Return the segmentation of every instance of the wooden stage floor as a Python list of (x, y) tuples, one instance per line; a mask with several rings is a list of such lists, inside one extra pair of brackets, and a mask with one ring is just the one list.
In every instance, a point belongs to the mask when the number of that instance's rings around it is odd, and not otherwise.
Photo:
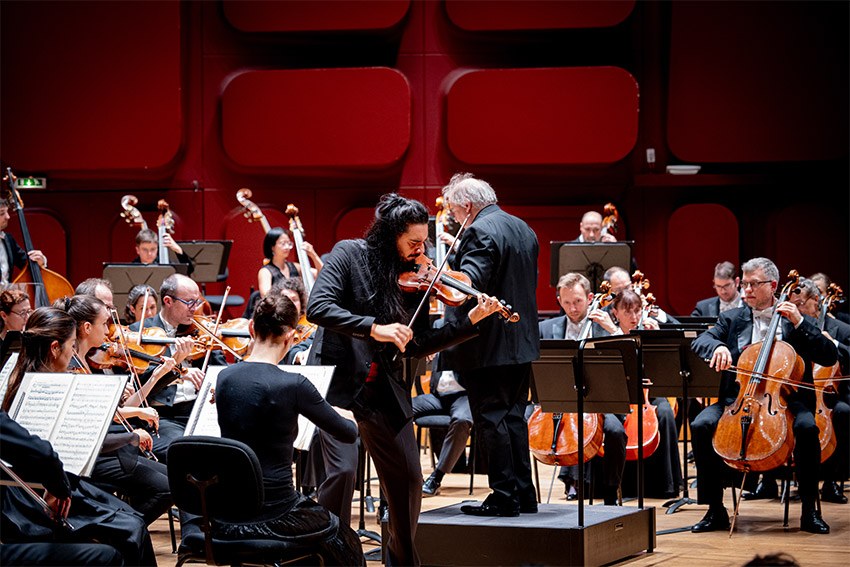
[[(755, 556), (783, 552), (790, 554), (802, 566), (850, 566), (850, 504), (843, 505), (823, 503), (823, 516), (831, 528), (831, 533), (824, 536), (799, 531), (800, 502), (791, 501), (788, 530), (782, 527), (783, 505), (778, 501), (743, 501), (735, 533), (730, 540), (727, 532), (695, 534), (688, 531), (657, 536), (657, 548), (652, 554), (642, 553), (620, 561), (617, 565), (640, 566), (660, 565), (671, 566), (686, 565), (690, 567), (743, 565)], [(460, 474), (446, 475), (439, 496), (423, 499), (423, 511), (434, 509), (470, 499), (483, 499), (488, 493), (486, 476), (476, 474), (474, 495), (468, 496), (469, 475)], [(673, 514), (667, 515), (662, 507), (664, 500), (646, 499), (646, 506), (656, 506), (657, 531), (692, 525), (704, 516), (706, 506), (686, 505)], [(164, 516), (150, 526), (159, 566), (168, 567), (176, 564), (176, 554), (172, 554), (167, 520)], [(576, 507), (575, 502), (567, 502), (563, 493), (563, 485), (556, 479), (550, 503)], [(541, 491), (544, 502), (552, 474), (552, 467), (540, 466)], [(375, 513), (366, 513), (366, 529), (381, 533)], [(431, 473), (430, 455), (423, 454), (422, 466), (425, 476)], [(357, 530), (359, 519), (359, 503), (354, 502), (352, 527)], [(731, 490), (726, 490), (727, 510), (732, 511)], [(373, 480), (372, 494), (377, 495), (377, 482)], [(364, 542), (364, 550), (373, 549), (374, 545)], [(637, 506), (636, 501), (629, 501), (625, 506)], [(691, 497), (696, 498), (696, 489), (691, 489)], [(689, 474), (694, 475), (692, 464)], [(370, 561), (368, 565), (379, 565)]]

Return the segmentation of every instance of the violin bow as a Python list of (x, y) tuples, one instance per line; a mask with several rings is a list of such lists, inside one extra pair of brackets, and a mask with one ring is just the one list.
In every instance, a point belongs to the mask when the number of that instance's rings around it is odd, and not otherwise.
[(72, 525), (65, 519), (54, 515), (53, 511), (44, 499), (36, 493), (34, 489), (25, 481), (18, 476), (7, 464), (0, 459), (0, 467), (4, 473), (8, 475), (12, 481), (19, 485), (27, 494), (30, 498), (34, 500), (50, 518), (54, 520), (60, 525), (70, 530), (74, 529)]
[[(217, 334), (222, 316), (226, 303), (227, 298), (230, 292), (231, 286), (228, 285), (225, 290), (223, 296), (219, 311), (216, 318), (213, 333)], [(206, 350), (204, 361), (201, 368), (201, 372), (205, 374), (211, 357), (212, 350), (212, 342), (210, 342)]]

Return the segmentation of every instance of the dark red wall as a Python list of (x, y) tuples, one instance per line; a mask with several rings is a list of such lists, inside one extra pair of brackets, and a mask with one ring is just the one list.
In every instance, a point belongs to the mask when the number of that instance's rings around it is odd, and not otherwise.
[[(492, 2), (403, 0), (350, 2), (1, 2), (0, 15), (0, 161), (20, 175), (47, 176), (49, 190), (24, 194), (35, 245), (49, 253), (51, 268), (66, 271), (72, 283), (101, 274), (102, 261), (131, 259), (134, 232), (119, 217), (121, 195), (134, 193), (149, 222), (154, 220), (156, 200), (166, 198), (177, 217), (177, 239), (235, 239), (229, 278), (234, 293), (246, 295), (260, 265), (262, 231), (242, 217), (234, 194), (247, 186), (274, 225), (283, 223), (287, 203), (297, 204), (309, 240), (323, 253), (338, 239), (361, 235), (378, 195), (396, 189), (432, 207), (442, 185), (457, 171), (472, 171), (492, 183), (505, 209), (526, 219), (541, 240), (539, 308), (557, 308), (549, 284), (549, 241), (574, 239), (582, 212), (614, 201), (623, 219), (618, 236), (635, 241), (635, 256), (662, 306), (686, 314), (697, 299), (711, 294), (711, 270), (716, 262), (764, 255), (776, 260), (781, 270), (824, 271), (848, 287), (848, 4), (833, 2)], [(698, 176), (665, 174), (667, 164), (701, 164)], [(646, 149), (655, 149), (656, 164), (646, 162)]]

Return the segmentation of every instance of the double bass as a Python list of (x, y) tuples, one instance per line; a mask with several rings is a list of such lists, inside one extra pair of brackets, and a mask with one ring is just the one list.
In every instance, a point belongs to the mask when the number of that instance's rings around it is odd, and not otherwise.
[[(835, 385), (832, 379), (841, 374), (840, 365), (837, 361), (834, 365), (827, 367), (817, 364), (813, 364), (813, 373), (814, 383), (818, 386), (815, 390), (816, 394), (816, 405), (815, 418), (819, 431), (819, 438), (821, 449), (821, 464), (830, 458), (836, 449), (837, 444), (832, 419), (832, 409), (828, 406), (824, 397), (825, 393), (836, 393)], [(819, 329), (823, 332), (828, 312), (834, 309), (835, 305), (843, 301), (843, 290), (833, 283), (828, 286), (827, 295), (821, 302), (817, 321)]]
[(17, 212), (24, 244), (24, 250), (27, 256), (27, 262), (25, 267), (11, 283), (24, 285), (31, 304), (37, 308), (50, 306), (52, 302), (62, 297), (74, 295), (74, 289), (68, 280), (56, 272), (42, 267), (36, 262), (29, 258), (29, 252), (34, 249), (24, 214), (24, 205), (17, 188), (17, 178), (13, 173), (11, 169), (7, 167), (7, 175), (4, 179), (8, 186), (8, 195), (3, 195)]
[(265, 235), (272, 229), (269, 222), (260, 208), (249, 199), (252, 197), (252, 191), (247, 188), (242, 188), (237, 191), (236, 196), (237, 200), (243, 208), (243, 214), (249, 223), (255, 222), (259, 222)]

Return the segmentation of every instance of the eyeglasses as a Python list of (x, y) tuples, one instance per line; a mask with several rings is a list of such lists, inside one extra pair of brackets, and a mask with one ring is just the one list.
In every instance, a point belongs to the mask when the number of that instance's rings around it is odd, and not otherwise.
[(27, 309), (29, 310), (24, 310), (19, 312), (17, 311), (11, 310), (10, 313), (14, 314), (23, 319), (25, 319), (34, 311), (31, 309)]
[(762, 281), (756, 280), (751, 281), (742, 281), (741, 284), (742, 288), (751, 287), (749, 288), (755, 289), (765, 284), (771, 283), (771, 280), (766, 280)]
[(735, 282), (731, 281), (725, 284), (721, 285), (713, 284), (713, 286), (712, 286), (715, 290), (720, 291), (730, 289), (733, 285), (734, 287), (734, 283)]
[(173, 299), (182, 303), (188, 307), (188, 308), (193, 309), (201, 304), (203, 300), (199, 298), (194, 300), (188, 300), (172, 296), (168, 296)]

